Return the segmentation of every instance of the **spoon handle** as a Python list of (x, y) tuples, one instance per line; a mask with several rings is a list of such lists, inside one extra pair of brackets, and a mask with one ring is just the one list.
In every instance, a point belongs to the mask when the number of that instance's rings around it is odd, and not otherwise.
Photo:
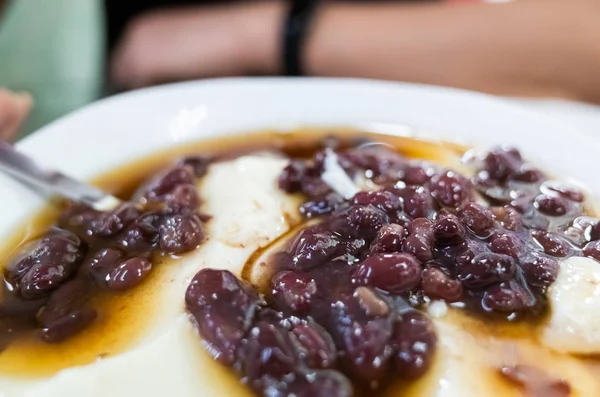
[(40, 192), (46, 195), (58, 195), (90, 206), (99, 210), (109, 210), (117, 206), (120, 202), (120, 200), (92, 186), (69, 177), (57, 171), (46, 168), (37, 163), (32, 159), (14, 149), (13, 146), (5, 142), (0, 141), (0, 170)]

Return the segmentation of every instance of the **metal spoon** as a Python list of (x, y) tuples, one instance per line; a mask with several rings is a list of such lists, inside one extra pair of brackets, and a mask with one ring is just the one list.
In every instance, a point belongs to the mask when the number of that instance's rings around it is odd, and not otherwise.
[(121, 202), (119, 199), (103, 191), (85, 183), (71, 178), (57, 171), (43, 167), (32, 159), (14, 149), (13, 146), (5, 142), (0, 141), (0, 170), (32, 188), (37, 192), (41, 193), (47, 196), (59, 196), (88, 205), (97, 210), (102, 211), (106, 211), (116, 208)]

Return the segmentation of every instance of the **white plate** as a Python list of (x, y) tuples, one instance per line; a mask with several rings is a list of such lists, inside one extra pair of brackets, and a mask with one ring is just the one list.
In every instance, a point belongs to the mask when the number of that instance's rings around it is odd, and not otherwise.
[[(109, 98), (82, 109), (46, 127), (18, 144), (19, 149), (50, 165), (78, 178), (86, 179), (133, 159), (170, 146), (209, 137), (268, 127), (286, 128), (301, 125), (335, 125), (356, 126), (405, 134), (425, 135), (483, 146), (506, 142), (516, 145), (529, 158), (557, 175), (577, 179), (596, 193), (600, 192), (600, 178), (596, 178), (593, 163), (600, 155), (600, 143), (560, 123), (509, 105), (485, 95), (457, 90), (418, 85), (388, 83), (366, 80), (330, 79), (269, 79), (222, 79), (171, 85), (137, 91)], [(21, 186), (0, 175), (0, 183), (3, 187), (0, 192), (0, 236), (9, 233), (15, 224), (38, 207), (42, 201)]]

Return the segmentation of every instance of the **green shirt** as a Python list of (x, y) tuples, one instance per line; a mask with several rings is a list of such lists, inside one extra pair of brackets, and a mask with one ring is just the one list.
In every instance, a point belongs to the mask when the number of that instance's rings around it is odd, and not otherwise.
[(34, 102), (32, 112), (22, 131), (22, 137), (61, 116), (98, 98), (102, 92), (104, 76), (104, 35), (102, 2), (97, 0), (15, 0), (7, 4), (4, 12), (0, 19), (0, 86), (19, 91), (27, 91), (33, 96)]

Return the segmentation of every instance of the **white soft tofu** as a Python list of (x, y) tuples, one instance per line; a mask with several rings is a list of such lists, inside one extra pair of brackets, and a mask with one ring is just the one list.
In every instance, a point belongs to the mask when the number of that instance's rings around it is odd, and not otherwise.
[[(438, 338), (438, 345), (435, 358), (435, 363), (426, 376), (410, 386), (407, 396), (451, 397), (512, 396), (512, 387), (503, 383), (498, 384), (497, 363), (493, 363), (484, 342), (458, 326), (446, 321), (438, 319), (434, 321)], [(492, 391), (491, 385), (496, 385)]]
[(550, 320), (543, 331), (541, 339), (545, 345), (557, 351), (570, 353), (585, 354), (600, 354), (600, 263), (590, 258), (573, 257), (560, 262), (560, 269), (557, 279), (549, 290), (549, 297), (551, 309)]
[(533, 339), (514, 338), (501, 332), (494, 334), (493, 326), (479, 319), (468, 318), (460, 309), (449, 308), (447, 316), (434, 320), (438, 337), (438, 344), (434, 365), (424, 377), (408, 387), (403, 394), (390, 393), (389, 397), (400, 395), (414, 397), (523, 397), (523, 389), (501, 377), (499, 370), (506, 366), (524, 365), (535, 368), (546, 374), (549, 379), (566, 381), (571, 387), (571, 397), (596, 397), (600, 395), (600, 386), (592, 369), (578, 358), (555, 352), (538, 343)]

